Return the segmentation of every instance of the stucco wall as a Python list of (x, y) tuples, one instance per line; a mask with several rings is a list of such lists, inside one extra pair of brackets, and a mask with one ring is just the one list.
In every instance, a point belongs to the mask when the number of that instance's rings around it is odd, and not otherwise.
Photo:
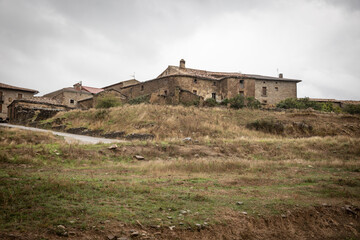
[[(255, 98), (259, 100), (262, 103), (270, 105), (275, 105), (279, 102), (287, 98), (297, 98), (297, 93), (296, 82), (277, 81), (255, 80)], [(267, 93), (265, 97), (262, 93), (263, 87), (266, 87), (266, 91)], [(275, 90), (277, 86), (278, 90)]]
[(18, 94), (22, 94), (22, 98), (24, 99), (28, 98), (33, 97), (34, 93), (19, 91), (7, 89), (2, 89), (1, 87), (0, 92), (2, 92), (2, 99), (3, 103), (0, 103), (1, 105), (1, 109), (0, 116), (2, 119), (6, 119), (8, 116), (8, 108), (7, 108), (11, 103), (14, 100), (19, 99), (18, 96)]

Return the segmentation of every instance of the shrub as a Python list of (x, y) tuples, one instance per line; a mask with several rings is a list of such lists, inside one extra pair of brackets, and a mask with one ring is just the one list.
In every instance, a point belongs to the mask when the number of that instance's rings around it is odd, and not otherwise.
[(113, 95), (106, 95), (98, 97), (96, 106), (94, 107), (99, 108), (107, 108), (119, 106), (123, 103), (117, 98)]
[(343, 109), (344, 112), (351, 114), (360, 114), (360, 104), (357, 105), (353, 104), (347, 104)]
[(326, 102), (328, 103), (323, 103), (321, 109), (321, 111), (328, 112), (334, 112), (334, 107), (332, 103), (330, 102)]
[(226, 106), (229, 102), (229, 99), (228, 98), (224, 98), (226, 99), (223, 99), (221, 103), (219, 104), (224, 105)]
[(276, 105), (278, 108), (289, 109), (301, 109), (314, 108), (312, 109), (317, 110), (321, 111), (322, 109), (322, 104), (317, 102), (311, 101), (307, 98), (297, 99), (293, 98), (289, 98), (280, 102)]
[(209, 98), (205, 100), (204, 103), (205, 106), (212, 107), (216, 106), (217, 104), (216, 100), (212, 98)]
[(149, 103), (150, 99), (150, 95), (145, 95), (129, 100), (128, 103), (132, 105), (144, 103)]
[(256, 99), (253, 97), (250, 97), (246, 98), (246, 105), (248, 108), (255, 109), (259, 109), (261, 107), (261, 103)]
[(229, 98), (230, 107), (235, 109), (239, 109), (244, 107), (245, 106), (244, 101), (244, 97), (239, 94), (234, 97), (230, 99)]

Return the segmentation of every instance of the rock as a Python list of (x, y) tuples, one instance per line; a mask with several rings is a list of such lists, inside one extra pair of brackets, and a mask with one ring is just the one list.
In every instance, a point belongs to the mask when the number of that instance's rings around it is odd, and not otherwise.
[(235, 204), (239, 205), (243, 205), (244, 203), (240, 201)]
[(108, 149), (113, 150), (117, 149), (118, 146), (116, 145), (118, 144), (114, 144), (109, 147), (108, 148)]
[(192, 138), (191, 137), (187, 137), (185, 138), (181, 141), (187, 142), (191, 142), (192, 140)]
[(110, 223), (110, 220), (105, 220), (104, 223)]
[(242, 214), (247, 215), (247, 212), (243, 211), (245, 212), (242, 212)]
[(174, 226), (169, 226), (169, 229), (172, 230), (176, 227)]
[(58, 229), (62, 229), (65, 230), (66, 228), (66, 227), (62, 225), (58, 225), (57, 227)]
[(138, 160), (145, 160), (145, 158), (143, 156), (139, 155), (135, 155), (134, 158)]
[(121, 238), (117, 238), (117, 240), (130, 240), (126, 237), (119, 237)]
[(74, 232), (69, 232), (68, 235), (71, 236), (76, 236), (76, 233)]
[(167, 217), (168, 219), (172, 219), (172, 217), (170, 216)]
[(184, 215), (185, 214), (189, 213), (191, 211), (184, 210), (180, 210), (180, 213)]
[(312, 165), (308, 165), (308, 168), (313, 168), (313, 166)]
[(199, 229), (203, 228), (202, 227), (202, 225), (200, 224), (195, 224), (195, 226)]
[(286, 218), (287, 216), (285, 214), (281, 214), (282, 219), (283, 218)]
[(110, 240), (117, 240), (117, 236), (110, 234), (108, 236), (107, 234), (107, 239)]
[(131, 237), (135, 237), (139, 235), (139, 232), (137, 231), (135, 231), (130, 234)]

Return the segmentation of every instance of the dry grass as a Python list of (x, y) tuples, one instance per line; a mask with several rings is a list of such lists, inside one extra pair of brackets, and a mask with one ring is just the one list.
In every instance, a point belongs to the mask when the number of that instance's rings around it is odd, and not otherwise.
[[(188, 137), (202, 141), (207, 141), (211, 139), (238, 139), (243, 137), (258, 138), (274, 138), (286, 136), (302, 137), (319, 136), (334, 136), (338, 135), (351, 136), (360, 136), (360, 120), (358, 116), (339, 115), (333, 114), (309, 113), (305, 111), (301, 112), (272, 112), (268, 111), (243, 109), (237, 110), (222, 108), (206, 108), (175, 106), (164, 106), (144, 104), (138, 105), (128, 105), (107, 109), (93, 109), (86, 111), (75, 110), (70, 112), (60, 113), (48, 121), (55, 127), (61, 118), (62, 124), (66, 124), (68, 128), (77, 127), (85, 127), (92, 130), (101, 129), (106, 132), (117, 131), (125, 131), (127, 134), (132, 133), (150, 133), (155, 135), (157, 140), (166, 140), (166, 141)], [(285, 126), (282, 134), (278, 135), (247, 129), (246, 125), (255, 121), (264, 119), (267, 121), (275, 121)], [(297, 123), (304, 123), (311, 128), (311, 131), (302, 129), (302, 125)]]

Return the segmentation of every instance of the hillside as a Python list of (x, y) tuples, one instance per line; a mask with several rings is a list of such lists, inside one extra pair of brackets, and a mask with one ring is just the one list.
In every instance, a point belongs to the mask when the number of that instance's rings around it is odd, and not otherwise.
[(43, 123), (43, 127), (66, 130), (80, 128), (92, 131), (95, 135), (98, 133), (124, 132), (124, 135), (136, 133), (154, 135), (156, 140), (177, 140), (190, 137), (199, 141), (232, 140), (245, 137), (252, 138), (300, 137), (323, 136), (343, 136), (360, 137), (360, 119), (359, 115), (353, 115), (329, 113), (321, 113), (308, 110), (299, 111), (295, 110), (279, 112), (262, 110), (256, 110), (244, 109), (236, 110), (224, 108), (204, 108), (177, 106), (166, 106), (143, 104), (138, 105), (126, 105), (119, 107), (107, 109), (93, 109), (86, 111), (77, 110), (68, 112), (60, 113)]
[[(175, 106), (138, 105), (126, 106), (104, 110), (74, 111), (58, 114), (53, 118), (40, 123), (44, 127), (67, 131), (78, 131), (92, 135), (111, 134), (116, 137), (125, 138), (133, 134), (154, 135), (153, 141), (123, 141), (114, 147), (109, 144), (84, 145), (67, 143), (61, 138), (49, 134), (10, 129), (0, 127), (0, 205), (0, 239), (9, 239), (123, 239), (305, 239), (357, 239), (360, 235), (360, 155), (359, 116), (324, 114), (309, 111), (295, 112), (274, 112), (258, 110), (231, 110), (223, 108), (202, 108)], [(144, 160), (136, 159), (139, 154)]]

